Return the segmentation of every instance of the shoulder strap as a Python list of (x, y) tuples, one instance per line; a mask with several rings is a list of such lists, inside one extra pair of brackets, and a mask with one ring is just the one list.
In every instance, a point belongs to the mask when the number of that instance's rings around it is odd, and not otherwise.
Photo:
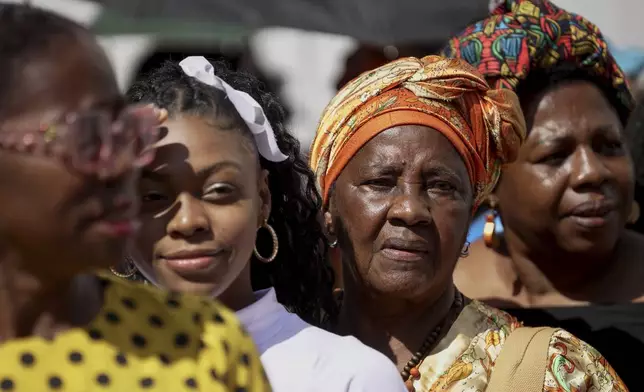
[(543, 392), (545, 374), (548, 364), (548, 352), (551, 338), (556, 329), (544, 327), (535, 328), (521, 327), (512, 332), (506, 340), (500, 353), (496, 360), (486, 392), (512, 392), (516, 391), (533, 392)]

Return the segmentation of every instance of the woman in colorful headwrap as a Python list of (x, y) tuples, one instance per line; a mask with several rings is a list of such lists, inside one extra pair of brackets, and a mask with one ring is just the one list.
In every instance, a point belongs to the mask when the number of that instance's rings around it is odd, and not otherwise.
[[(633, 102), (622, 72), (613, 59), (598, 28), (582, 17), (567, 12), (546, 1), (513, 0), (502, 3), (488, 18), (469, 27), (459, 36), (451, 40), (444, 54), (464, 59), (477, 68), (492, 86), (515, 90), (526, 118), (529, 133), (515, 163), (506, 167), (494, 194), (487, 200), (493, 208), (488, 212), (484, 238), (472, 244), (471, 257), (458, 263), (455, 273), (455, 283), (467, 295), (498, 306), (531, 308), (558, 307), (555, 309), (510, 312), (529, 323), (563, 326), (600, 349), (617, 369), (631, 389), (640, 390), (641, 378), (622, 351), (624, 346), (644, 348), (644, 266), (641, 255), (644, 251), (644, 237), (625, 228), (627, 222), (637, 220), (639, 207), (633, 200), (634, 178), (632, 161), (625, 143), (624, 130)], [(626, 304), (622, 306), (595, 306), (600, 304)], [(499, 230), (498, 218), (503, 221), (503, 230)]]
[[(458, 259), (467, 255), (466, 233), (473, 213), (496, 183), (502, 164), (514, 160), (525, 133), (525, 126), (515, 94), (508, 90), (492, 90), (474, 68), (459, 60), (431, 56), (420, 59), (404, 58), (365, 73), (345, 86), (330, 103), (323, 114), (311, 152), (310, 161), (323, 197), (325, 226), (332, 245), (340, 250), (344, 267), (342, 307), (336, 332), (353, 336), (387, 355), (397, 364), (410, 391), (452, 391), (497, 390), (492, 384), (509, 374), (500, 370), (511, 353), (501, 347), (523, 347), (519, 342), (525, 331), (514, 318), (498, 310), (464, 298), (453, 284), (452, 273)], [(535, 356), (542, 366), (536, 387), (521, 388), (527, 392), (585, 390), (622, 391), (626, 389), (611, 368), (595, 350), (564, 330), (550, 330), (543, 341), (543, 356)], [(548, 366), (548, 360), (559, 365)]]

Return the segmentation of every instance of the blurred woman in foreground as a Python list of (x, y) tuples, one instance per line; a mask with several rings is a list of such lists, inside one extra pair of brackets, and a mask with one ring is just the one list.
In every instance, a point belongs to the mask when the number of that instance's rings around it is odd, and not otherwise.
[(128, 391), (148, 389), (158, 391), (269, 391), (254, 346), (232, 314), (221, 307), (195, 298), (164, 294), (142, 286), (136, 286), (92, 272), (107, 268), (123, 256), (129, 238), (138, 228), (138, 204), (136, 186), (139, 168), (154, 157), (150, 148), (157, 138), (157, 127), (164, 114), (151, 108), (136, 108), (125, 106), (106, 56), (88, 31), (68, 20), (27, 6), (1, 4), (0, 15), (0, 310), (0, 391), (32, 391), (59, 390), (84, 392), (98, 390)]

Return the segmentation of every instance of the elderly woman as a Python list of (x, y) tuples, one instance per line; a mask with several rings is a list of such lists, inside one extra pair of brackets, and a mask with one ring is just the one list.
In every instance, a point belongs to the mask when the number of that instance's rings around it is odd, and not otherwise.
[(487, 214), (484, 238), (473, 244), (470, 258), (461, 260), (455, 271), (455, 283), (466, 295), (508, 308), (548, 308), (544, 311), (514, 310), (509, 311), (530, 324), (563, 326), (598, 348), (610, 360), (631, 389), (644, 388), (641, 377), (621, 351), (624, 346), (644, 348), (644, 266), (641, 255), (644, 250), (644, 236), (625, 228), (627, 222), (637, 220), (639, 207), (633, 200), (634, 176), (624, 131), (633, 103), (622, 72), (608, 51), (606, 43), (596, 26), (579, 16), (567, 12), (546, 1), (513, 0), (504, 2), (486, 19), (469, 27), (451, 42), (445, 54), (463, 59), (476, 67), (493, 87), (511, 89), (517, 93), (528, 127), (528, 136), (515, 162), (504, 169), (498, 186), (488, 200), (491, 207)]
[[(323, 196), (325, 224), (332, 244), (340, 248), (344, 268), (344, 294), (337, 332), (351, 334), (390, 357), (397, 365), (409, 389), (421, 392), (444, 390), (455, 391), (495, 390), (500, 370), (510, 352), (502, 349), (507, 341), (522, 333), (519, 323), (509, 315), (478, 302), (466, 300), (454, 286), (452, 275), (456, 260), (467, 255), (465, 240), (472, 213), (495, 185), (503, 163), (514, 160), (526, 129), (516, 97), (510, 90), (491, 90), (480, 74), (460, 60), (430, 56), (422, 59), (410, 58), (400, 59), (362, 75), (343, 88), (324, 111), (312, 149), (310, 161)], [(564, 330), (556, 330), (545, 338), (538, 380), (522, 391), (594, 390), (621, 391), (627, 390), (611, 368), (595, 350)]]
[(0, 391), (39, 391), (62, 390), (70, 392), (155, 390), (160, 391), (270, 391), (253, 343), (232, 314), (215, 303), (174, 294), (170, 295), (94, 272), (106, 268), (124, 255), (129, 239), (138, 227), (136, 181), (140, 167), (152, 158), (157, 125), (164, 113), (125, 105), (106, 56), (89, 31), (62, 17), (26, 6), (0, 4), (0, 234)]

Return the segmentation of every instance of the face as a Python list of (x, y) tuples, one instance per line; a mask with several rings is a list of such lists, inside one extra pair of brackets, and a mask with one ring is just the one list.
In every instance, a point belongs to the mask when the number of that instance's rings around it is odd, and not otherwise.
[(256, 233), (270, 213), (270, 197), (267, 172), (260, 169), (258, 158), (252, 140), (237, 130), (221, 128), (200, 118), (186, 115), (166, 122), (167, 134), (159, 141), (155, 160), (143, 171), (140, 186), (142, 205), (142, 229), (138, 238), (135, 259), (140, 269), (159, 284), (177, 291), (218, 296), (225, 304), (233, 303), (243, 290), (250, 290), (249, 262), (255, 245)]
[[(0, 248), (19, 258), (25, 269), (50, 281), (66, 278), (89, 269), (106, 268), (122, 258), (129, 236), (133, 232), (137, 209), (136, 172), (126, 167), (105, 178), (80, 173), (61, 159), (50, 155), (4, 150), (0, 150), (0, 243)], [(20, 135), (36, 131), (44, 123), (55, 123), (69, 113), (94, 110), (116, 117), (123, 108), (117, 84), (108, 62), (96, 43), (89, 36), (52, 44), (49, 59), (44, 56), (23, 66), (20, 73), (13, 81), (14, 87), (0, 120), (0, 131)]]
[(384, 131), (367, 143), (352, 159), (335, 182), (329, 210), (326, 215), (329, 233), (337, 236), (343, 255), (343, 259), (348, 268), (344, 280), (350, 279), (374, 292), (410, 299), (419, 300), (442, 293), (451, 282), (451, 275), (462, 250), (470, 220), (473, 195), (467, 170), (464, 163), (450, 142), (436, 130), (422, 126), (401, 126)]
[(502, 216), (506, 229), (524, 239), (531, 246), (543, 246), (556, 247), (570, 253), (605, 252), (612, 250), (624, 226), (630, 210), (633, 196), (633, 172), (632, 163), (624, 145), (621, 123), (617, 115), (599, 89), (587, 82), (575, 82), (558, 87), (545, 94), (535, 105), (533, 126), (516, 162), (505, 169), (497, 191)]

